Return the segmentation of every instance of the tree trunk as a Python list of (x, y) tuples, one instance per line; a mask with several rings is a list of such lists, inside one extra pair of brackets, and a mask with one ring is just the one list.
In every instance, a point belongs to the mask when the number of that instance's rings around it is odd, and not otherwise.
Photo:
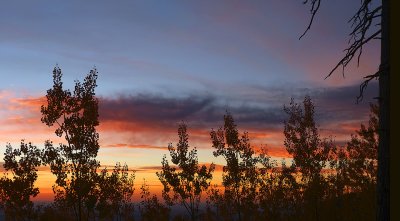
[(381, 39), (381, 63), (379, 69), (380, 73), (379, 78), (379, 135), (378, 158), (378, 168), (377, 191), (378, 208), (377, 215), (377, 221), (385, 221), (390, 220), (390, 175), (389, 171), (390, 161), (390, 144), (389, 146), (390, 134), (389, 128), (390, 120), (389, 116), (390, 98), (390, 84), (389, 48), (389, 0), (382, 0), (382, 15), (381, 26), (382, 30)]
[(82, 214), (81, 211), (82, 213), (81, 208), (81, 198), (79, 192), (78, 195), (79, 193), (78, 198), (78, 221), (82, 221)]

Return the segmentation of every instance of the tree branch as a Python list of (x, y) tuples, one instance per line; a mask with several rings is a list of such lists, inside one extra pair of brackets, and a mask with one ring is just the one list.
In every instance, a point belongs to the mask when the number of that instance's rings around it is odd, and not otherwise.
[(362, 101), (363, 97), (364, 90), (367, 88), (368, 84), (372, 79), (377, 78), (379, 77), (381, 70), (379, 70), (374, 74), (363, 77), (367, 80), (363, 80), (365, 81), (360, 85), (359, 90), (359, 95), (357, 96), (357, 100), (356, 102), (357, 104)]
[[(311, 0), (311, 10), (310, 10), (312, 15), (309, 23), (306, 29), (303, 34), (299, 37), (299, 40), (309, 31), (311, 27), (315, 16), (320, 6), (320, 1), (322, 0)], [(306, 0), (302, 3), (304, 4), (307, 4), (308, 0)]]
[(357, 97), (357, 103), (361, 102), (363, 98), (363, 94), (365, 89), (367, 88), (368, 84), (371, 80), (375, 78), (379, 78), (380, 74), (385, 71), (389, 68), (389, 65), (387, 64), (381, 64), (378, 71), (374, 74), (370, 75), (364, 77), (364, 79), (366, 79), (360, 86), (360, 91), (358, 96)]
[[(350, 63), (355, 56), (357, 56), (357, 65), (359, 66), (361, 56), (363, 52), (363, 46), (371, 40), (374, 39), (380, 39), (382, 38), (378, 35), (382, 33), (380, 28), (374, 33), (368, 37), (366, 37), (368, 31), (371, 31), (371, 26), (381, 26), (380, 21), (375, 21), (382, 16), (382, 5), (377, 6), (371, 10), (370, 8), (372, 0), (361, 0), (361, 5), (353, 16), (349, 19), (348, 23), (351, 23), (352, 30), (349, 35), (350, 35), (348, 42), (349, 47), (344, 50), (346, 52), (345, 56), (341, 59), (325, 78), (326, 79), (332, 75), (341, 65), (342, 67), (342, 74), (344, 78), (344, 70), (346, 66)], [(310, 29), (312, 24), (315, 16), (320, 6), (320, 0), (304, 0), (303, 4), (309, 3), (311, 6), (311, 18), (309, 24), (306, 29), (304, 33), (298, 38), (301, 39)], [(366, 79), (360, 86), (360, 93), (357, 98), (357, 103), (362, 100), (362, 94), (370, 81), (374, 78), (379, 77), (380, 70), (377, 73), (363, 77)]]
[(346, 54), (337, 64), (330, 72), (325, 78), (326, 79), (331, 76), (333, 72), (337, 70), (337, 68), (341, 65), (343, 66), (343, 70), (344, 72), (344, 67), (350, 62), (355, 55), (355, 54), (363, 45), (367, 43), (371, 40), (378, 36), (381, 32), (380, 28), (379, 30), (366, 39), (362, 41), (358, 41), (352, 44), (349, 48), (345, 49), (346, 52), (347, 50)]

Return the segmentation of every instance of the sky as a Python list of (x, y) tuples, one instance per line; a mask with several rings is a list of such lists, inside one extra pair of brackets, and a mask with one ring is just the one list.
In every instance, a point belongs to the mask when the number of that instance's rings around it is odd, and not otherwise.
[[(136, 171), (136, 184), (140, 185), (144, 177), (155, 188), (161, 188), (154, 171), (160, 170), (162, 156), (169, 153), (166, 148), (169, 143), (176, 145), (178, 124), (183, 121), (188, 124), (190, 146), (199, 148), (199, 162), (224, 164), (223, 160), (212, 156), (212, 147), (209, 134), (211, 130), (223, 126), (223, 117), (227, 110), (233, 115), (240, 132), (248, 131), (253, 146), (266, 145), (273, 159), (290, 158), (284, 149), (283, 123), (286, 117), (282, 107), (292, 99), (300, 103), (305, 95), (310, 95), (316, 106), (316, 120), (322, 136), (332, 136), (338, 144), (344, 144), (359, 126), (368, 120), (368, 106), (377, 95), (377, 82), (370, 83), (361, 104), (355, 104), (362, 77), (377, 72), (380, 48), (377, 40), (364, 48), (360, 63), (352, 62), (345, 70), (344, 76), (340, 69), (327, 79), (325, 77), (345, 53), (351, 27), (349, 21), (360, 2), (340, 0), (323, 2), (310, 31), (299, 41), (300, 36), (307, 26), (310, 18), (310, 8), (301, 1), (271, 1), (36, 1), (13, 1), (1, 2), (0, 16), (0, 153), (4, 152), (7, 142), (16, 147), (22, 139), (42, 148), (46, 139), (58, 143), (63, 141), (54, 134), (55, 128), (49, 128), (41, 122), (40, 106), (45, 104), (46, 90), (52, 87), (52, 70), (57, 65), (62, 69), (65, 88), (73, 89), (75, 79), (82, 81), (91, 68), (97, 68), (99, 74), (96, 91), (99, 102), (100, 124), (98, 128), (101, 146), (98, 157), (102, 165), (110, 167), (117, 162), (125, 163)], [(55, 177), (44, 167), (39, 169), (38, 185), (41, 189), (40, 199), (51, 198), (51, 186)], [(217, 183), (221, 179), (218, 174), (215, 179)]]

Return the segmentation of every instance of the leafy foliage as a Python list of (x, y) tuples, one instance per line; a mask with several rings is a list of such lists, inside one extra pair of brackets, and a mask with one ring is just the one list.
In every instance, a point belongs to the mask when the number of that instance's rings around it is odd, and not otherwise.
[(348, 167), (349, 167), (349, 174), (350, 184), (352, 188), (352, 191), (363, 191), (369, 188), (374, 188), (377, 181), (377, 161), (378, 139), (378, 106), (371, 104), (370, 108), (371, 112), (368, 127), (361, 123), (361, 128), (356, 131), (356, 135), (352, 135), (351, 141), (347, 145), (347, 151), (349, 159), (350, 159)]
[(64, 136), (67, 144), (61, 144), (55, 148), (51, 142), (46, 142), (43, 158), (44, 162), (50, 165), (51, 172), (57, 176), (56, 183), (53, 187), (56, 202), (73, 209), (73, 210), (78, 221), (84, 219), (84, 214), (87, 219), (93, 211), (96, 203), (95, 188), (97, 174), (95, 170), (99, 167), (99, 163), (95, 158), (97, 154), (99, 147), (98, 141), (99, 137), (95, 127), (99, 125), (98, 116), (98, 102), (94, 91), (96, 87), (97, 73), (96, 69), (91, 70), (82, 83), (78, 81), (75, 82), (75, 87), (73, 93), (68, 90), (63, 89), (62, 75), (60, 67), (55, 67), (53, 73), (53, 88), (47, 91), (47, 105), (41, 106), (42, 122), (49, 126), (56, 126), (55, 134), (60, 137)]
[(134, 208), (132, 198), (134, 191), (134, 185), (135, 173), (129, 173), (128, 165), (121, 166), (118, 162), (112, 171), (111, 175), (106, 168), (103, 169), (98, 177), (97, 184), (97, 193), (98, 201), (96, 206), (97, 212), (98, 210), (100, 220), (113, 220), (114, 217), (124, 220), (133, 220), (133, 216)]
[[(224, 127), (210, 133), (213, 146), (216, 149), (213, 153), (215, 157), (223, 156), (226, 161), (226, 166), (223, 167), (223, 183), (224, 189), (223, 198), (226, 203), (232, 203), (232, 207), (237, 213), (239, 220), (243, 220), (242, 216), (251, 217), (256, 213), (257, 209), (256, 203), (259, 180), (259, 176), (262, 171), (256, 165), (263, 162), (266, 166), (269, 159), (262, 155), (257, 157), (250, 143), (247, 131), (240, 137), (233, 118), (231, 114), (227, 113), (224, 117)], [(214, 201), (219, 202), (222, 198), (215, 195), (218, 192), (214, 192)]]
[[(33, 185), (37, 179), (37, 167), (41, 166), (40, 154), (40, 150), (35, 146), (30, 143), (26, 143), (22, 141), (19, 148), (13, 149), (10, 144), (7, 145), (5, 154), (4, 155), (4, 164), (3, 166), (6, 171), (6, 174), (0, 178), (0, 206), (4, 208), (6, 218), (22, 221), (25, 220), (31, 220), (35, 217), (35, 213), (31, 197), (36, 197), (39, 193), (39, 189)], [(7, 173), (11, 172), (11, 174)]]
[[(334, 172), (329, 177), (330, 186), (328, 196), (330, 201), (335, 202), (331, 210), (335, 211), (334, 216), (342, 220), (350, 220), (359, 219), (366, 220), (374, 218), (376, 215), (375, 211), (377, 175), (377, 169), (378, 129), (378, 110), (377, 105), (371, 105), (371, 112), (368, 126), (361, 124), (361, 128), (357, 130), (355, 135), (351, 135), (351, 139), (344, 147), (334, 147), (332, 156), (330, 162), (330, 167)], [(358, 207), (352, 206), (352, 211), (347, 211), (346, 208), (354, 204)]]
[(319, 207), (320, 203), (323, 199), (326, 182), (321, 173), (322, 169), (326, 166), (329, 154), (331, 150), (332, 144), (325, 139), (321, 140), (318, 130), (314, 120), (314, 105), (309, 96), (305, 96), (303, 103), (303, 107), (292, 100), (288, 108), (286, 105), (283, 110), (289, 115), (288, 119), (285, 123), (284, 131), (285, 139), (284, 144), (288, 153), (292, 155), (294, 163), (299, 169), (302, 183), (300, 183), (302, 189), (303, 197), (306, 203), (305, 206), (311, 208), (306, 210), (312, 212), (305, 214), (310, 219), (320, 220), (320, 211)]
[(140, 209), (141, 219), (143, 221), (151, 221), (156, 220), (163, 221), (167, 221), (169, 220), (170, 208), (160, 202), (156, 195), (151, 195), (149, 190), (149, 186), (144, 179), (142, 186), (141, 187), (141, 197), (142, 201), (140, 202), (139, 211)]
[(284, 111), (289, 115), (288, 120), (284, 122), (285, 126), (284, 131), (285, 139), (284, 144), (288, 153), (292, 155), (295, 164), (299, 167), (303, 177), (307, 182), (311, 182), (315, 175), (320, 173), (326, 164), (327, 158), (328, 160), (329, 146), (322, 142), (319, 135), (318, 129), (315, 124), (314, 117), (314, 105), (309, 96), (306, 96), (303, 102), (304, 109), (300, 104), (294, 103), (293, 98), (289, 107), (284, 106)]
[(163, 158), (162, 163), (162, 171), (156, 173), (164, 187), (163, 192), (163, 197), (169, 204), (173, 204), (177, 202), (184, 206), (192, 220), (197, 220), (198, 210), (202, 192), (207, 190), (210, 185), (210, 182), (212, 178), (212, 173), (215, 168), (213, 163), (208, 168), (204, 165), (200, 166), (198, 164), (197, 150), (195, 148), (189, 151), (189, 148), (187, 128), (186, 124), (183, 123), (179, 125), (178, 131), (179, 141), (176, 148), (169, 144), (168, 149), (170, 153), (172, 163), (178, 167), (171, 167), (165, 155)]
[(259, 205), (261, 213), (260, 216), (262, 219), (281, 220), (289, 219), (290, 220), (295, 220), (296, 215), (299, 214), (299, 207), (301, 199), (301, 195), (300, 186), (297, 180), (299, 176), (298, 171), (294, 164), (287, 166), (285, 160), (283, 159), (279, 168), (275, 161), (271, 164), (269, 172), (261, 173), (260, 180), (260, 192), (258, 196), (259, 200)]

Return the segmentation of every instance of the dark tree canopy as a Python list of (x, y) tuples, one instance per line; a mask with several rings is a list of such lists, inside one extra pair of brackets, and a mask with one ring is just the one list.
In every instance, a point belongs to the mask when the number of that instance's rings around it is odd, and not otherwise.
[(39, 193), (39, 189), (33, 186), (38, 177), (37, 169), (41, 164), (40, 158), (41, 154), (40, 150), (35, 146), (30, 143), (26, 143), (22, 141), (19, 148), (13, 149), (10, 144), (7, 145), (5, 154), (4, 155), (4, 164), (3, 166), (6, 171), (6, 174), (0, 178), (0, 206), (3, 207), (7, 219), (11, 219), (21, 221), (27, 221), (35, 218), (33, 202), (31, 201), (31, 197), (36, 197)]
[(114, 220), (114, 218), (118, 219), (127, 220), (133, 220), (133, 216), (134, 208), (132, 198), (134, 191), (134, 187), (135, 173), (129, 173), (128, 167), (126, 164), (122, 166), (118, 162), (113, 169), (111, 175), (105, 167), (100, 173), (97, 179), (97, 187), (96, 194), (98, 198), (96, 209), (99, 214), (99, 218), (102, 220)]
[[(212, 143), (215, 150), (213, 153), (215, 157), (223, 156), (227, 164), (223, 167), (223, 181), (224, 191), (223, 195), (225, 199), (222, 200), (229, 205), (231, 205), (237, 214), (239, 221), (253, 216), (257, 210), (256, 199), (258, 188), (258, 177), (261, 172), (256, 165), (264, 160), (255, 154), (255, 150), (250, 146), (250, 142), (247, 131), (241, 136), (240, 136), (232, 115), (228, 112), (224, 117), (224, 126), (220, 128), (216, 131), (212, 130), (210, 134)], [(215, 201), (219, 201), (218, 196), (214, 196)]]
[(297, 103), (296, 104), (292, 98), (290, 105), (284, 107), (284, 111), (289, 115), (287, 120), (285, 122), (284, 132), (285, 138), (284, 144), (288, 153), (292, 155), (295, 164), (299, 167), (304, 179), (311, 179), (315, 174), (319, 174), (324, 167), (327, 159), (328, 159), (329, 147), (321, 140), (318, 129), (314, 120), (314, 105), (309, 96), (306, 96), (303, 102), (303, 105)]
[(306, 205), (312, 208), (310, 211), (314, 210), (313, 214), (306, 214), (310, 219), (317, 220), (321, 220), (319, 205), (324, 194), (324, 187), (326, 184), (321, 172), (325, 167), (328, 159), (328, 155), (332, 147), (331, 143), (321, 139), (319, 133), (319, 132), (314, 120), (314, 113), (315, 115), (314, 105), (309, 96), (306, 96), (302, 105), (295, 103), (293, 99), (288, 107), (284, 106), (284, 111), (288, 114), (288, 118), (285, 122), (284, 132), (285, 138), (284, 144), (288, 152), (292, 155), (295, 166), (298, 167), (301, 174), (301, 185)]
[(192, 221), (197, 219), (201, 194), (209, 188), (212, 177), (212, 174), (215, 168), (214, 164), (211, 164), (208, 168), (204, 165), (200, 166), (198, 162), (197, 152), (196, 147), (189, 151), (189, 145), (188, 141), (189, 137), (186, 124), (183, 123), (179, 125), (178, 131), (179, 141), (176, 148), (169, 144), (168, 149), (169, 150), (172, 163), (177, 166), (175, 167), (170, 166), (166, 156), (163, 157), (162, 164), (162, 171), (156, 173), (164, 187), (163, 192), (164, 199), (171, 204), (178, 202), (185, 207)]
[(370, 117), (368, 125), (361, 124), (360, 129), (356, 131), (356, 135), (352, 135), (351, 140), (347, 144), (347, 148), (348, 158), (350, 159), (348, 167), (349, 169), (349, 179), (352, 191), (364, 192), (362, 191), (376, 190), (375, 186), (377, 181), (377, 163), (378, 141), (378, 109), (377, 105), (371, 104), (370, 109)]
[(43, 158), (44, 162), (50, 165), (51, 172), (57, 176), (56, 183), (53, 187), (56, 202), (73, 209), (77, 220), (87, 219), (94, 208), (96, 200), (94, 193), (96, 181), (96, 170), (99, 166), (99, 162), (95, 159), (99, 148), (98, 139), (100, 139), (95, 127), (99, 125), (98, 116), (98, 100), (95, 96), (97, 73), (96, 69), (91, 70), (85, 78), (83, 83), (76, 81), (73, 93), (67, 89), (63, 89), (62, 74), (60, 67), (55, 67), (53, 73), (53, 87), (47, 91), (47, 105), (41, 106), (42, 120), (48, 127), (56, 126), (55, 134), (60, 137), (64, 136), (67, 144), (61, 144), (55, 148), (51, 142), (46, 142)]
[(141, 187), (141, 197), (142, 201), (140, 203), (139, 208), (141, 216), (141, 220), (146, 221), (151, 221), (155, 220), (164, 221), (168, 221), (169, 219), (170, 209), (167, 205), (162, 204), (156, 195), (151, 195), (149, 188), (149, 185), (147, 184), (145, 178)]

